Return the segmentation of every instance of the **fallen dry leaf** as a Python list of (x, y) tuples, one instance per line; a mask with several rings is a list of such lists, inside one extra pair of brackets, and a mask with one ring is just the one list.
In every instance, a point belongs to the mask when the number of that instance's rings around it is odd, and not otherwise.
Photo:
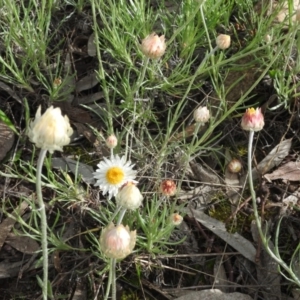
[(211, 169), (206, 168), (201, 165), (201, 164), (193, 162), (189, 162), (190, 166), (195, 177), (195, 179), (200, 180), (198, 181), (204, 182), (218, 184), (220, 183), (220, 180), (217, 174)]
[[(7, 238), (12, 228), (16, 222), (17, 221), (13, 218), (7, 217), (9, 218), (4, 219), (2, 223), (0, 225), (0, 249), (1, 249)], [(19, 215), (19, 216), (23, 215), (23, 214), (28, 206), (28, 203), (24, 201), (20, 204), (20, 205), (15, 211), (12, 215)]]
[(226, 228), (224, 223), (213, 218), (207, 215), (203, 212), (199, 210), (194, 210), (192, 209), (186, 213), (195, 218), (200, 223), (222, 239), (235, 249), (242, 255), (250, 261), (255, 262), (256, 249), (254, 247), (252, 243), (237, 233), (232, 234), (228, 232)]
[(266, 173), (274, 167), (279, 165), (282, 161), (289, 153), (291, 147), (292, 141), (292, 139), (286, 139), (288, 140), (284, 140), (274, 147), (271, 151), (257, 166), (253, 171), (252, 169), (253, 175), (253, 177), (259, 173), (262, 175), (266, 174)]
[[(253, 180), (257, 179), (268, 172), (273, 168), (276, 166), (278, 166), (289, 153), (292, 143), (292, 139), (286, 139), (288, 140), (284, 140), (274, 147), (271, 151), (256, 167), (252, 169), (252, 172)], [(245, 182), (247, 177), (247, 173), (241, 178), (240, 183), (243, 186)]]
[(96, 72), (89, 74), (79, 80), (76, 84), (76, 92), (78, 93), (85, 90), (93, 88), (93, 87), (99, 83), (98, 76)]
[(5, 157), (12, 147), (14, 143), (15, 137), (15, 135), (13, 131), (4, 123), (0, 121), (0, 162)]
[(25, 254), (32, 254), (39, 250), (40, 248), (39, 244), (33, 239), (28, 236), (15, 235), (14, 233), (9, 233), (5, 242), (7, 244), (19, 251)]
[[(263, 247), (260, 252), (260, 258), (259, 256), (260, 263), (256, 264), (257, 279), (261, 286), (261, 291), (264, 295), (264, 299), (268, 299), (272, 300), (285, 299), (281, 297), (281, 291), (280, 284), (281, 276), (279, 271), (278, 264), (271, 257)], [(260, 239), (256, 222), (252, 220), (251, 227), (251, 231), (254, 242), (259, 242)], [(274, 253), (274, 245), (270, 239), (268, 242), (268, 246)], [(269, 292), (272, 291), (272, 293)]]
[(291, 161), (281, 166), (273, 172), (265, 175), (263, 176), (269, 181), (270, 181), (278, 179), (282, 179), (292, 181), (300, 181), (300, 162), (296, 161)]
[(205, 290), (187, 293), (183, 296), (175, 299), (173, 300), (200, 300), (198, 299), (205, 300), (250, 300), (254, 299), (252, 298), (248, 295), (237, 292), (231, 293), (224, 293), (218, 289), (208, 289), (210, 290)]
[(220, 256), (216, 258), (216, 259), (213, 270), (214, 278), (214, 282), (213, 286), (221, 291), (225, 293), (227, 293), (229, 290), (228, 286), (227, 286), (229, 282), (227, 276), (223, 263), (223, 259)]
[(93, 32), (89, 37), (88, 41), (87, 48), (88, 55), (92, 57), (96, 56), (97, 53), (95, 43), (95, 35)]

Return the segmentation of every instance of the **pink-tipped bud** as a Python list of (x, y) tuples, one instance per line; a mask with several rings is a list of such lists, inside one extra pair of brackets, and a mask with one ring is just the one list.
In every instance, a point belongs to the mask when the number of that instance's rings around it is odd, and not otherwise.
[(240, 172), (242, 168), (242, 164), (241, 164), (240, 160), (234, 158), (234, 159), (231, 160), (228, 165), (228, 170), (232, 173), (238, 173)]
[(132, 252), (136, 242), (136, 231), (130, 231), (128, 226), (125, 227), (121, 224), (116, 226), (112, 223), (102, 230), (100, 239), (100, 243), (101, 249), (106, 256), (110, 258), (122, 259), (129, 255)]
[(217, 36), (216, 40), (216, 44), (219, 49), (224, 50), (230, 47), (231, 41), (231, 37), (229, 35), (223, 34), (219, 34), (221, 35)]
[(200, 123), (202, 125), (209, 121), (210, 117), (210, 112), (206, 106), (200, 106), (194, 111), (193, 115), (195, 122)]
[(121, 187), (121, 188), (116, 196), (116, 201), (118, 205), (123, 207), (124, 208), (128, 209), (133, 210), (137, 209), (142, 203), (143, 197), (139, 190), (134, 183), (130, 182), (128, 182), (125, 186)]
[(257, 109), (252, 108), (248, 108), (244, 114), (242, 118), (241, 125), (242, 129), (248, 131), (261, 131), (264, 126), (264, 117), (262, 113), (260, 108), (255, 108)]
[(170, 221), (172, 225), (177, 226), (178, 226), (182, 223), (183, 219), (183, 217), (177, 213), (173, 213), (170, 217)]
[(174, 196), (176, 193), (176, 183), (172, 180), (163, 180), (160, 186), (160, 191), (163, 195), (168, 196)]
[(106, 140), (106, 146), (110, 149), (114, 149), (117, 145), (118, 141), (115, 135), (114, 136), (113, 134), (109, 136)]
[(156, 59), (161, 57), (165, 52), (166, 46), (165, 39), (164, 35), (163, 35), (159, 37), (156, 33), (152, 33), (142, 40), (141, 49), (141, 50), (146, 57)]

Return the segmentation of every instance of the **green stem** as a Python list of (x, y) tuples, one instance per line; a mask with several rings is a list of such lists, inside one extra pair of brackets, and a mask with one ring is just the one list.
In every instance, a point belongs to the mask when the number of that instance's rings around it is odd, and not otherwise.
[(123, 208), (120, 213), (117, 223), (117, 226), (121, 224), (127, 209), (125, 208)]
[(132, 121), (131, 130), (128, 130), (126, 136), (126, 144), (125, 155), (126, 159), (130, 159), (130, 156), (128, 156), (128, 149), (132, 149), (132, 138), (129, 146), (129, 135), (135, 136), (134, 135), (134, 124), (136, 120), (135, 115), (136, 117), (136, 101), (134, 100), (135, 96), (138, 98), (139, 98), (139, 90), (145, 78), (146, 72), (149, 62), (150, 59), (147, 57), (145, 57), (143, 63), (142, 70), (138, 78), (136, 83), (133, 88), (130, 94), (130, 99), (128, 100), (132, 101), (133, 99), (134, 103), (133, 119)]
[(107, 300), (109, 296), (110, 290), (110, 288), (112, 283), (113, 271), (112, 273), (113, 267), (113, 260), (111, 257), (110, 262), (110, 267), (108, 281), (107, 285), (106, 292), (104, 299), (105, 300)]
[(45, 300), (47, 300), (48, 277), (48, 257), (47, 234), (47, 221), (45, 205), (43, 199), (41, 187), (41, 176), (43, 163), (47, 152), (47, 150), (42, 149), (40, 152), (37, 164), (36, 179), (36, 189), (38, 202), (39, 206), (41, 222), (41, 239), (43, 259), (43, 288), (42, 286), (43, 298)]
[(111, 260), (111, 269), (112, 277), (111, 275), (112, 279), (112, 300), (116, 300), (116, 260), (117, 259), (113, 258)]
[[(112, 287), (112, 300), (116, 300), (116, 260), (115, 258), (111, 258), (110, 261), (110, 267), (109, 274), (108, 283), (105, 296), (105, 300), (107, 300), (109, 295), (111, 285)], [(120, 213), (117, 223), (117, 226), (120, 225), (123, 219), (127, 209), (123, 208)], [(118, 207), (115, 212), (112, 219), (113, 220), (117, 213), (120, 211), (121, 207)]]
[(146, 72), (149, 62), (150, 59), (147, 57), (145, 57), (143, 63), (142, 71), (141, 72), (136, 84), (133, 89), (132, 94), (132, 98), (134, 98), (134, 96), (138, 91), (142, 84), (145, 78)]
[(250, 131), (249, 137), (248, 152), (248, 174), (250, 193), (251, 191), (252, 202), (254, 213), (255, 219), (260, 237), (265, 249), (272, 259), (278, 263), (283, 269), (285, 269), (290, 276), (294, 283), (298, 285), (300, 288), (300, 281), (299, 279), (290, 267), (278, 256), (269, 248), (269, 241), (265, 234), (263, 233), (261, 223), (260, 216), (259, 218), (258, 211), (256, 201), (256, 194), (254, 189), (252, 171), (252, 147), (253, 143), (254, 131)]

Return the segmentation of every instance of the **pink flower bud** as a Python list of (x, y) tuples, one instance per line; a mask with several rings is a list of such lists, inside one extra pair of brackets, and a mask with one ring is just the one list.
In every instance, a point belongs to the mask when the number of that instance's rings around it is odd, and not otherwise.
[(224, 50), (230, 47), (231, 41), (231, 37), (228, 35), (224, 34), (220, 34), (216, 39), (216, 44), (219, 49)]
[(121, 224), (116, 226), (112, 223), (103, 229), (101, 235), (100, 239), (100, 243), (101, 249), (106, 256), (110, 258), (122, 259), (129, 255), (132, 252), (136, 242), (136, 231), (130, 231), (128, 226), (125, 227)]
[(262, 113), (260, 108), (256, 108), (256, 110), (253, 108), (248, 108), (244, 114), (242, 118), (241, 125), (242, 129), (248, 131), (261, 131), (264, 126), (264, 117)]
[(242, 168), (242, 164), (241, 164), (240, 160), (234, 158), (234, 159), (231, 160), (228, 165), (228, 170), (232, 173), (238, 173), (240, 172)]
[(206, 123), (210, 118), (210, 112), (206, 106), (201, 106), (195, 110), (193, 114), (193, 115), (195, 122), (200, 123), (202, 125)]
[(176, 183), (172, 180), (163, 180), (160, 186), (160, 191), (163, 195), (168, 196), (172, 196), (176, 194)]
[(109, 136), (106, 140), (106, 146), (110, 149), (112, 149), (116, 147), (118, 142), (118, 141), (115, 135), (113, 135), (113, 134)]
[(146, 57), (156, 59), (161, 57), (165, 52), (166, 47), (164, 35), (160, 36), (160, 37), (155, 33), (151, 33), (151, 34), (146, 37), (146, 38), (142, 40), (141, 49), (141, 50)]
[(138, 208), (142, 203), (143, 197), (139, 190), (134, 183), (130, 182), (128, 182), (125, 186), (121, 187), (121, 188), (116, 196), (116, 200), (117, 204), (127, 209), (134, 210)]
[(172, 225), (177, 226), (181, 224), (183, 220), (183, 217), (177, 213), (173, 213), (170, 217), (170, 222), (171, 220)]

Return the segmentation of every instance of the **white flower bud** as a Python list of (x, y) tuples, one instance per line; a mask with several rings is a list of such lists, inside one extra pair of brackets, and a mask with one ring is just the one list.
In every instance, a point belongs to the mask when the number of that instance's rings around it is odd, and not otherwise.
[(210, 113), (206, 106), (203, 107), (201, 106), (195, 110), (193, 115), (194, 117), (195, 122), (200, 123), (203, 125), (204, 124), (210, 119)]
[(110, 149), (114, 149), (117, 145), (118, 141), (115, 135), (114, 136), (113, 134), (109, 136), (106, 140), (106, 146)]
[(38, 108), (34, 121), (30, 122), (28, 130), (28, 136), (31, 142), (35, 143), (37, 147), (43, 149), (47, 150), (52, 154), (55, 150), (62, 151), (62, 147), (70, 143), (70, 136), (72, 135), (73, 131), (70, 125), (69, 120), (67, 116), (62, 116), (60, 108), (54, 108), (52, 106), (47, 109), (43, 115), (41, 115), (41, 107)]
[(130, 231), (128, 226), (125, 227), (121, 224), (116, 226), (112, 223), (107, 226), (107, 227), (103, 229), (100, 238), (100, 243), (101, 249), (106, 256), (110, 258), (122, 259), (129, 255), (132, 252), (136, 242), (136, 231)]
[(221, 35), (217, 36), (216, 40), (216, 44), (219, 49), (224, 50), (230, 47), (231, 41), (231, 37), (229, 35), (223, 34), (219, 34)]
[(143, 197), (139, 190), (134, 183), (130, 182), (129, 182), (123, 187), (122, 187), (116, 196), (116, 200), (117, 204), (127, 209), (134, 210), (138, 208), (142, 203)]
[(235, 158), (231, 160), (228, 165), (228, 170), (232, 173), (238, 173), (240, 172), (242, 168), (242, 164), (241, 164), (240, 160), (239, 160)]

